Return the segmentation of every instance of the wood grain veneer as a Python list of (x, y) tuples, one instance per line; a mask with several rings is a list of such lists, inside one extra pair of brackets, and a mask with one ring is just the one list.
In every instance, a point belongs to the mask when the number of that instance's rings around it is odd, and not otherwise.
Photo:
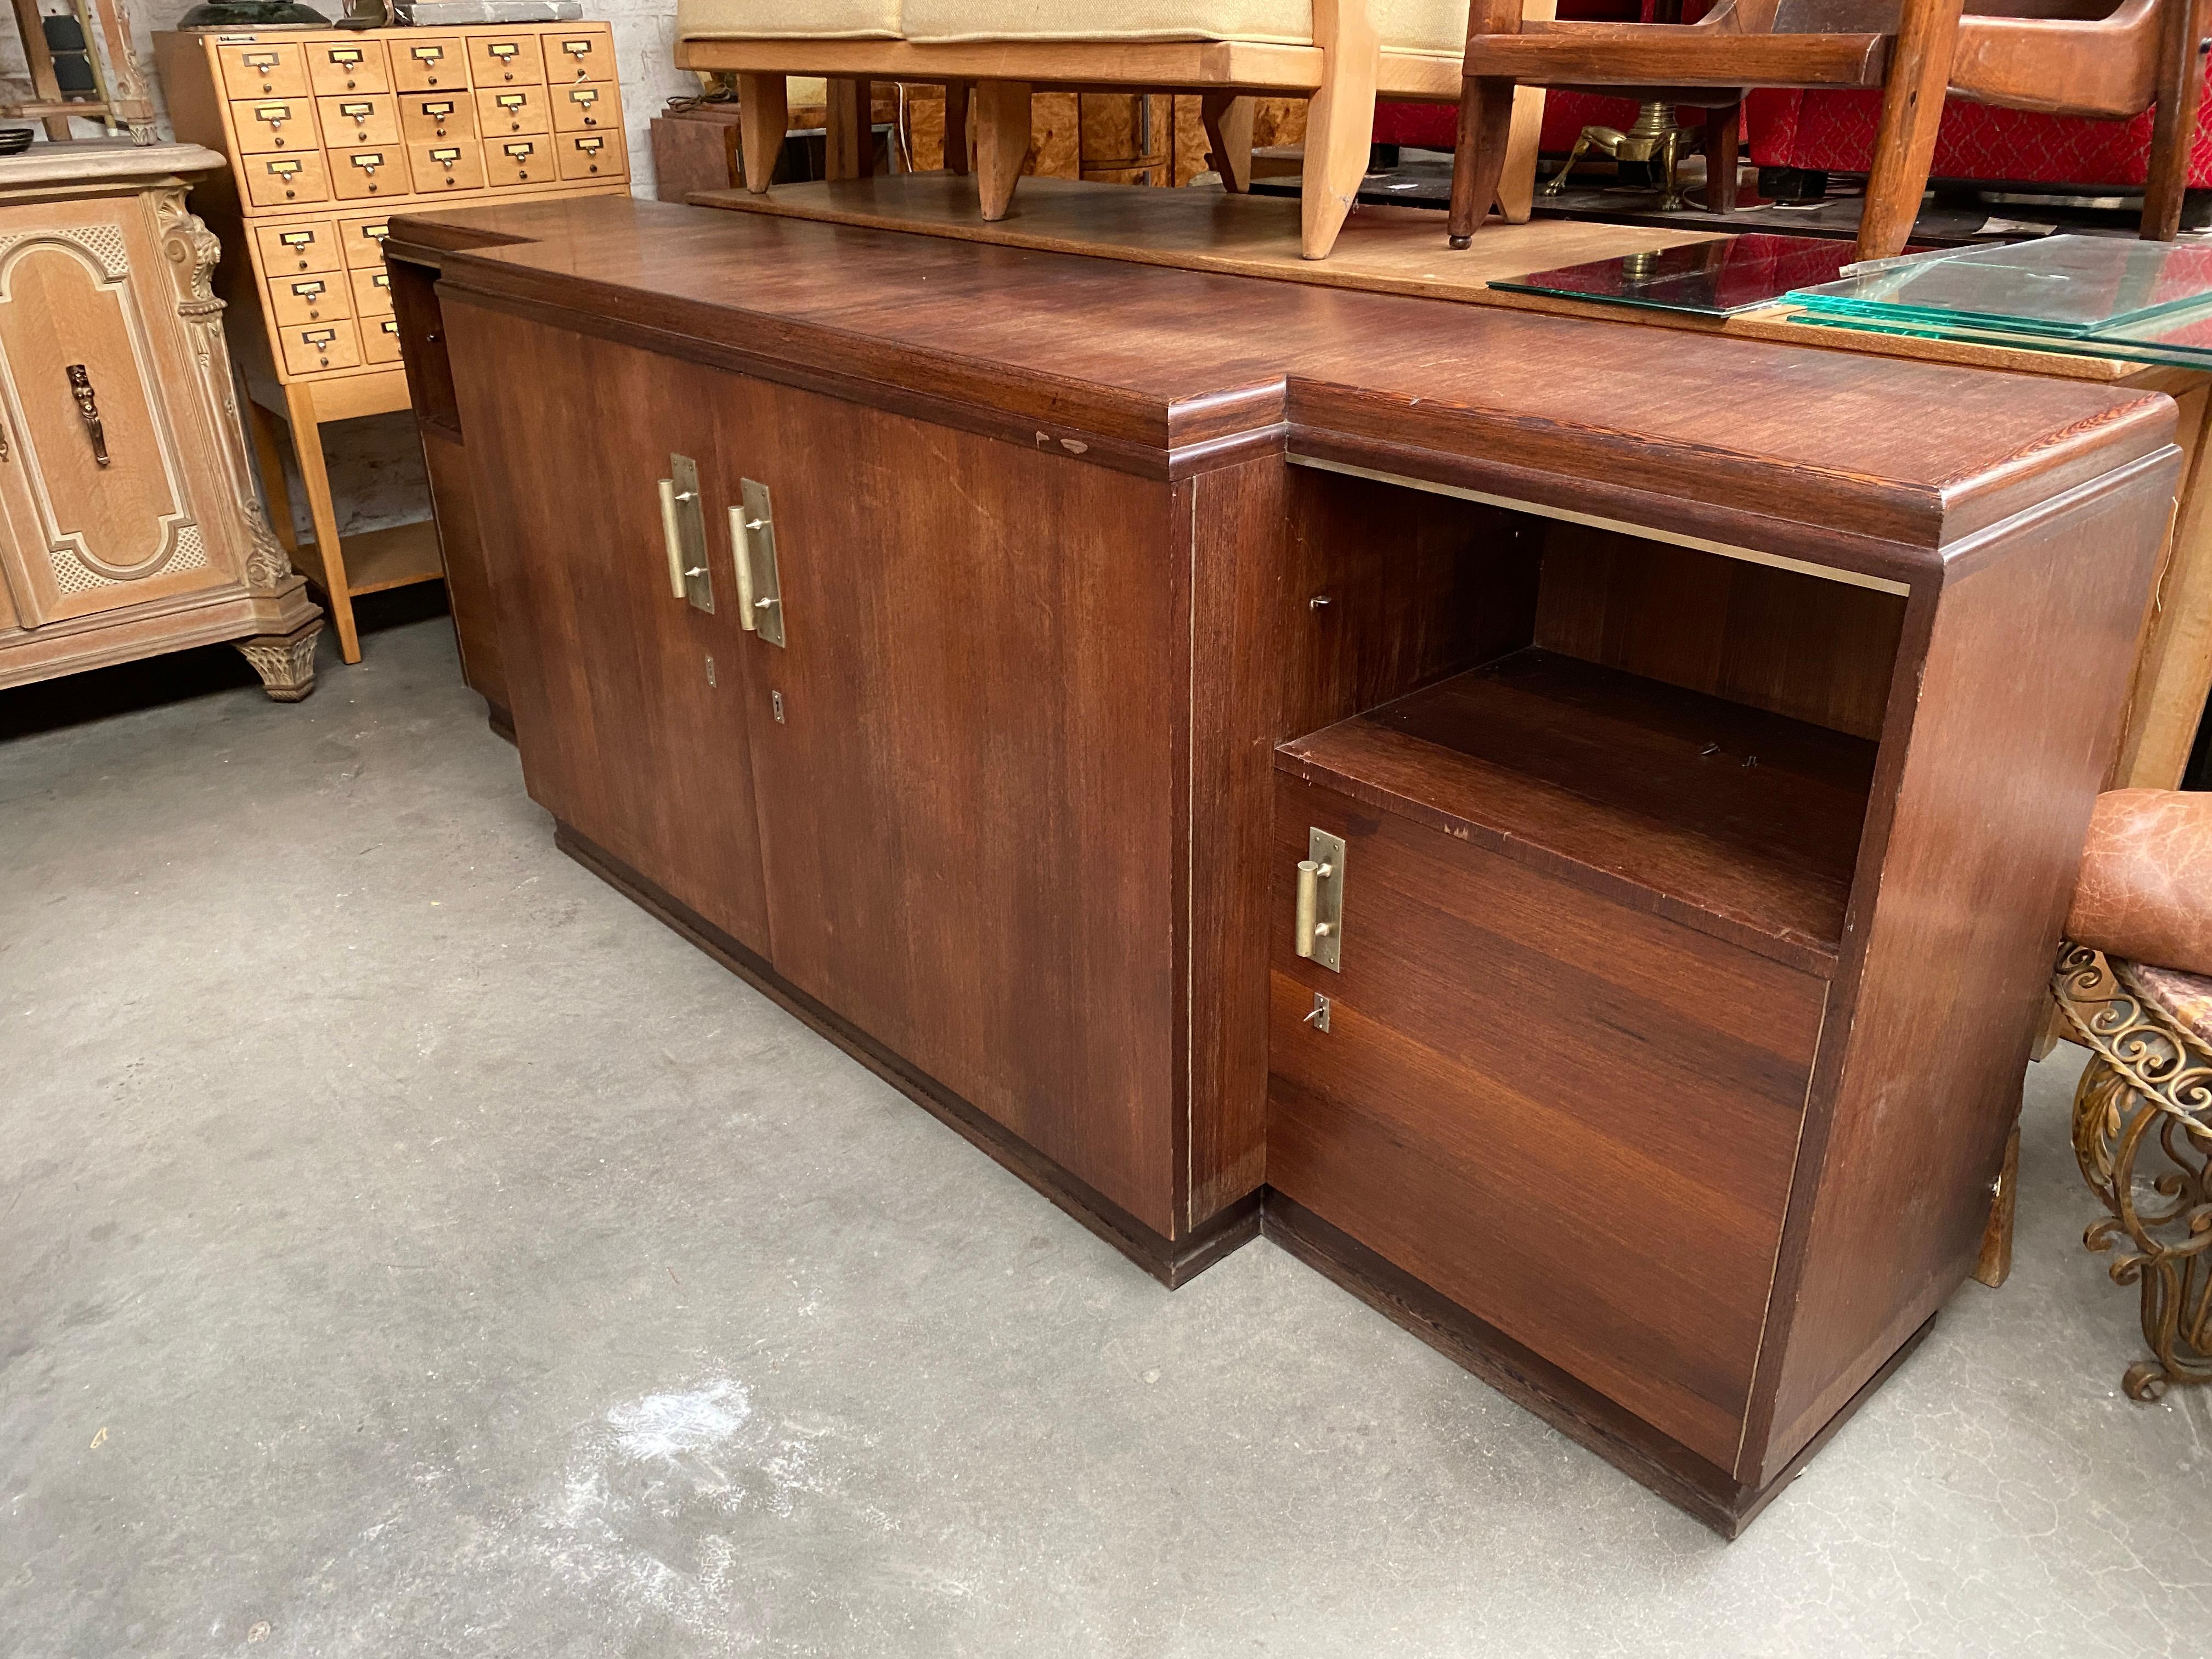
[[(2107, 768), (2179, 462), (2163, 396), (1766, 343), (1588, 323), (647, 204), (580, 201), (400, 220), (390, 252), (437, 274), (434, 311), (394, 288), (428, 384), (449, 363), (526, 778), (579, 856), (846, 1043), (1170, 1283), (1267, 1221), (1295, 1249), (1726, 1532), (1741, 1527), (1901, 1354), (1973, 1262), (2086, 814)], [(726, 510), (745, 477), (773, 489), (788, 643), (779, 650), (739, 627)], [(716, 611), (672, 599), (651, 503), (672, 450), (700, 459)], [(1348, 842), (1343, 972), (1296, 957), (1285, 887), (1316, 825)]]

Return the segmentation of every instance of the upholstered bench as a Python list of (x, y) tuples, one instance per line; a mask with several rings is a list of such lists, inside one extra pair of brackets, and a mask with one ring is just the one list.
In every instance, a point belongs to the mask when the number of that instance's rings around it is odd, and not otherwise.
[(2094, 1250), (2118, 1246), (2111, 1274), (2119, 1284), (2140, 1283), (2142, 1330), (2154, 1357), (2130, 1365), (2123, 1386), (2136, 1400), (2155, 1399), (2169, 1383), (2212, 1380), (2212, 794), (2135, 788), (2105, 793), (2097, 803), (2053, 987), (2067, 1020), (2094, 1052), (2076, 1091), (2073, 1137), (2081, 1171), (2110, 1213), (2088, 1228), (2084, 1242)]
[[(1221, 0), (1203, 8), (1169, 0), (1093, 0), (1081, 8), (1042, 0), (678, 0), (677, 63), (688, 70), (735, 73), (744, 108), (748, 188), (764, 192), (787, 108), (783, 77), (800, 74), (833, 78), (832, 109), (866, 107), (866, 99), (836, 88), (872, 79), (944, 83), (947, 89), (947, 167), (962, 172), (971, 86), (981, 216), (994, 222), (1007, 214), (1028, 149), (1032, 90), (1120, 88), (1200, 93), (1218, 167), (1231, 189), (1248, 177), (1252, 100), (1260, 94), (1309, 98), (1300, 241), (1306, 258), (1328, 256), (1365, 173), (1376, 98), (1456, 103), (1468, 23), (1468, 0)], [(1543, 95), (1532, 88), (1516, 101), (1504, 202), (1508, 218), (1527, 219)], [(859, 143), (831, 131), (832, 178), (860, 172)], [(1526, 15), (1550, 17), (1554, 0), (1533, 0)]]

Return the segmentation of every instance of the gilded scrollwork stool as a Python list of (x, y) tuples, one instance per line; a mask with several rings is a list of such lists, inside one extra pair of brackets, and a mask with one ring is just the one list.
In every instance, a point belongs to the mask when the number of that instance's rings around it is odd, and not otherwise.
[(2212, 794), (2126, 789), (2100, 797), (2054, 980), (2054, 994), (2068, 1022), (2093, 1051), (2075, 1097), (2073, 1138), (2081, 1171), (2109, 1212), (2086, 1231), (2088, 1249), (2118, 1251), (2109, 1270), (2116, 1282), (2140, 1285), (2142, 1328), (2154, 1357), (2129, 1366), (2123, 1384), (2132, 1399), (2156, 1400), (2169, 1384), (2212, 1382)]

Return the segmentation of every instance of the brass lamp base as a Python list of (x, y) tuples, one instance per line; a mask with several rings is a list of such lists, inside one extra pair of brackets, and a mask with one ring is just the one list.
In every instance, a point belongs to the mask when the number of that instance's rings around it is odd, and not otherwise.
[(1663, 191), (1658, 211), (1674, 212), (1686, 206), (1677, 179), (1677, 156), (1685, 130), (1676, 123), (1673, 105), (1648, 101), (1640, 106), (1637, 118), (1626, 131), (1600, 125), (1585, 126), (1578, 135), (1565, 163), (1542, 187), (1542, 193), (1551, 197), (1561, 193), (1574, 167), (1594, 149), (1619, 162), (1656, 163)]

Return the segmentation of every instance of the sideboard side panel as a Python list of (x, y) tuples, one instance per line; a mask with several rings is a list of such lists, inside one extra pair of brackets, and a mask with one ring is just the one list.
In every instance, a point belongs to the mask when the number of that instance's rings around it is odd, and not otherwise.
[(2172, 504), (2179, 452), (2166, 450), (2020, 526), (2003, 543), (1962, 560), (1939, 600), (1875, 899), (1838, 1089), (1821, 1146), (1809, 1149), (1797, 1179), (1816, 1182), (1795, 1295), (1774, 1316), (1768, 1343), (1784, 1342), (1770, 1433), (1753, 1431), (1737, 1474), (1754, 1486), (1777, 1474), (1964, 1280), (1976, 1256), (2094, 798), (2115, 750), (2143, 593)]

